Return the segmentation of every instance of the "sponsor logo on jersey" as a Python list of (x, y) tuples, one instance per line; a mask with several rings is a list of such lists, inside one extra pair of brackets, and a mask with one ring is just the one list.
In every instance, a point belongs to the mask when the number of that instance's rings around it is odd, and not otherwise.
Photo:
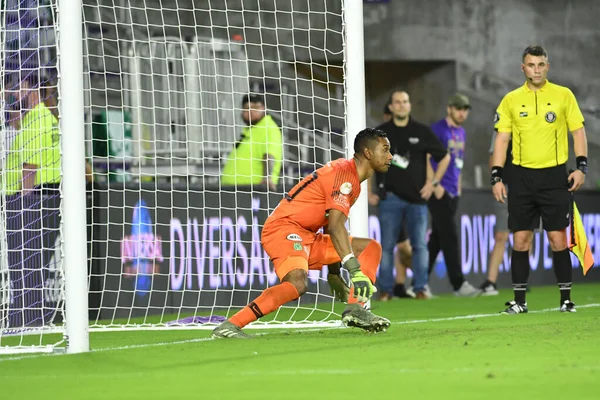
[(344, 182), (340, 187), (340, 192), (345, 195), (349, 195), (351, 193), (352, 189), (352, 184), (349, 182)]
[(298, 242), (302, 242), (302, 238), (297, 234), (288, 234), (286, 238), (291, 241)]

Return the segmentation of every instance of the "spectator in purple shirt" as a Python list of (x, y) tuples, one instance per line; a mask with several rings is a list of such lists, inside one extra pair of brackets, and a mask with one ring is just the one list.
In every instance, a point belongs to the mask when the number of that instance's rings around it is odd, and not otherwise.
[[(461, 194), (461, 173), (464, 163), (465, 141), (465, 131), (462, 125), (467, 119), (471, 107), (468, 97), (458, 93), (450, 98), (447, 107), (447, 116), (431, 125), (432, 130), (447, 149), (451, 158), (450, 163), (440, 182), (434, 181), (434, 195), (430, 198), (428, 205), (432, 222), (432, 230), (428, 244), (429, 256), (429, 275), (432, 270), (439, 251), (443, 252), (449, 279), (456, 296), (477, 296), (481, 292), (464, 279), (459, 252), (460, 246), (456, 218), (459, 198)], [(434, 159), (430, 159), (430, 164), (435, 172), (438, 166)]]

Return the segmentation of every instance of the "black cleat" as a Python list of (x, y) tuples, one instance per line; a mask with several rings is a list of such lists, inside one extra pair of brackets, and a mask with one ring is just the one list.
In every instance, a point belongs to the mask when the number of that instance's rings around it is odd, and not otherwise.
[(390, 322), (388, 319), (376, 315), (357, 304), (349, 304), (342, 315), (342, 321), (345, 326), (359, 328), (372, 333), (385, 332), (390, 326)]
[(565, 300), (562, 305), (561, 303), (560, 309), (560, 312), (573, 312), (571, 313), (577, 312), (575, 305), (571, 300)]
[(527, 303), (517, 303), (517, 302), (513, 300), (505, 303), (506, 309), (500, 312), (502, 314), (513, 314), (526, 313), (528, 312)]

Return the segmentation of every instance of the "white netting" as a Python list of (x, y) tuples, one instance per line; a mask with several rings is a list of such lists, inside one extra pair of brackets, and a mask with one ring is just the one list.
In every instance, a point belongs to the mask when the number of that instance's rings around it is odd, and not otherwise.
[[(344, 52), (342, 2), (301, 0), (207, 1), (178, 0), (164, 1), (89, 1), (84, 1), (84, 54), (87, 151), (95, 173), (90, 194), (90, 302), (92, 326), (101, 329), (184, 327), (189, 325), (207, 326), (251, 301), (266, 287), (278, 282), (259, 240), (263, 222), (282, 197), (304, 174), (345, 153), (344, 126)], [(320, 271), (312, 271), (309, 292), (298, 302), (283, 308), (266, 325), (317, 324), (334, 317), (332, 297)], [(254, 130), (243, 137), (242, 98), (247, 95), (263, 97), (268, 117), (278, 126)], [(263, 148), (276, 157), (270, 168), (282, 172), (272, 174), (271, 185), (264, 183)], [(250, 153), (254, 163), (239, 162), (230, 170), (226, 165), (234, 148), (240, 160)], [(249, 140), (257, 142), (250, 150)]]
[(64, 287), (62, 256), (60, 194), (61, 168), (60, 137), (58, 125), (58, 78), (55, 35), (57, 23), (55, 3), (33, 0), (4, 0), (0, 12), (0, 74), (2, 78), (0, 121), (2, 130), (1, 137), (0, 260), (0, 353), (52, 351), (55, 346), (63, 342), (63, 335), (50, 333), (63, 331), (63, 315)]
[[(179, 329), (191, 326), (208, 327), (247, 303), (278, 280), (260, 244), (261, 225), (282, 197), (301, 177), (332, 159), (345, 156), (344, 57), (343, 2), (298, 0), (247, 1), (141, 0), (83, 0), (85, 130), (87, 162), (93, 173), (88, 176), (88, 255), (90, 321), (93, 329)], [(55, 0), (5, 0), (0, 14), (2, 101), (0, 236), (0, 353), (51, 351), (64, 342), (63, 306), (65, 301), (60, 216), (60, 162), (57, 100), (68, 94), (58, 94), (57, 37), (60, 21)], [(309, 292), (298, 302), (285, 306), (258, 326), (320, 325), (336, 317), (329, 289), (321, 271), (310, 272)], [(247, 132), (242, 117), (242, 97), (250, 95), (250, 118), (257, 119), (263, 102), (271, 125)], [(234, 149), (239, 161), (226, 172)], [(264, 165), (263, 148), (275, 159)], [(24, 179), (34, 168), (39, 179)], [(69, 115), (59, 116), (66, 124)]]

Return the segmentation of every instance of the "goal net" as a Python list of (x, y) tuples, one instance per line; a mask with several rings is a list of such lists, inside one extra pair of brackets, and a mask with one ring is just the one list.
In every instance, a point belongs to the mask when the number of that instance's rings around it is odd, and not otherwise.
[(0, 142), (1, 193), (0, 198), (0, 353), (50, 351), (57, 345), (63, 343), (63, 335), (51, 333), (63, 331), (63, 270), (62, 266), (60, 168), (61, 151), (58, 126), (57, 89), (58, 80), (55, 38), (56, 26), (56, 13), (52, 4), (28, 0), (4, 0), (0, 14), (0, 72), (2, 76), (0, 101), (2, 105), (0, 116), (2, 131)]
[[(83, 0), (83, 73), (87, 173), (87, 208), (89, 317), (91, 330), (211, 328), (279, 281), (260, 243), (261, 226), (287, 190), (307, 174), (330, 160), (346, 156), (346, 105), (344, 1), (337, 0), (201, 1), (187, 0)], [(48, 204), (39, 199), (35, 209), (23, 203), (19, 214), (11, 219), (9, 193), (2, 190), (1, 234), (2, 348), (24, 344), (29, 330), (35, 328), (37, 345), (55, 344), (38, 332), (62, 331), (64, 290), (60, 227), (52, 225), (50, 238), (45, 238), (44, 211), (54, 212), (58, 201)], [(23, 85), (29, 70), (42, 80), (37, 89), (43, 102), (70, 95), (50, 90), (63, 79), (79, 79), (58, 74), (56, 30), (61, 26), (55, 0), (5, 0), (2, 18), (3, 132), (24, 131), (11, 120), (23, 122), (23, 108), (18, 116), (8, 92)], [(308, 294), (252, 326), (262, 327), (318, 326), (339, 321), (324, 271), (310, 271)], [(30, 217), (36, 221), (40, 239), (33, 244), (9, 224), (13, 219), (27, 225)], [(7, 134), (2, 135), (3, 154), (12, 154)], [(49, 185), (49, 195), (61, 196), (60, 185)], [(5, 190), (9, 171), (4, 163), (2, 175)], [(22, 237), (19, 245), (10, 243), (12, 233)], [(35, 282), (26, 282), (29, 273), (37, 276)], [(59, 110), (47, 101), (50, 112)], [(67, 121), (70, 115), (59, 115), (60, 120)], [(19, 77), (7, 84), (9, 75)]]
[[(345, 155), (344, 122), (343, 18), (340, 1), (181, 1), (115, 1), (85, 2), (86, 137), (94, 170), (92, 198), (90, 300), (93, 327), (97, 329), (211, 327), (258, 296), (263, 289), (279, 282), (260, 243), (261, 226), (285, 193), (305, 175), (326, 162)], [(309, 293), (257, 324), (262, 327), (321, 324), (335, 318), (334, 304), (322, 271), (311, 271)], [(265, 152), (274, 157), (265, 173)], [(242, 116), (250, 117), (250, 129)]]

